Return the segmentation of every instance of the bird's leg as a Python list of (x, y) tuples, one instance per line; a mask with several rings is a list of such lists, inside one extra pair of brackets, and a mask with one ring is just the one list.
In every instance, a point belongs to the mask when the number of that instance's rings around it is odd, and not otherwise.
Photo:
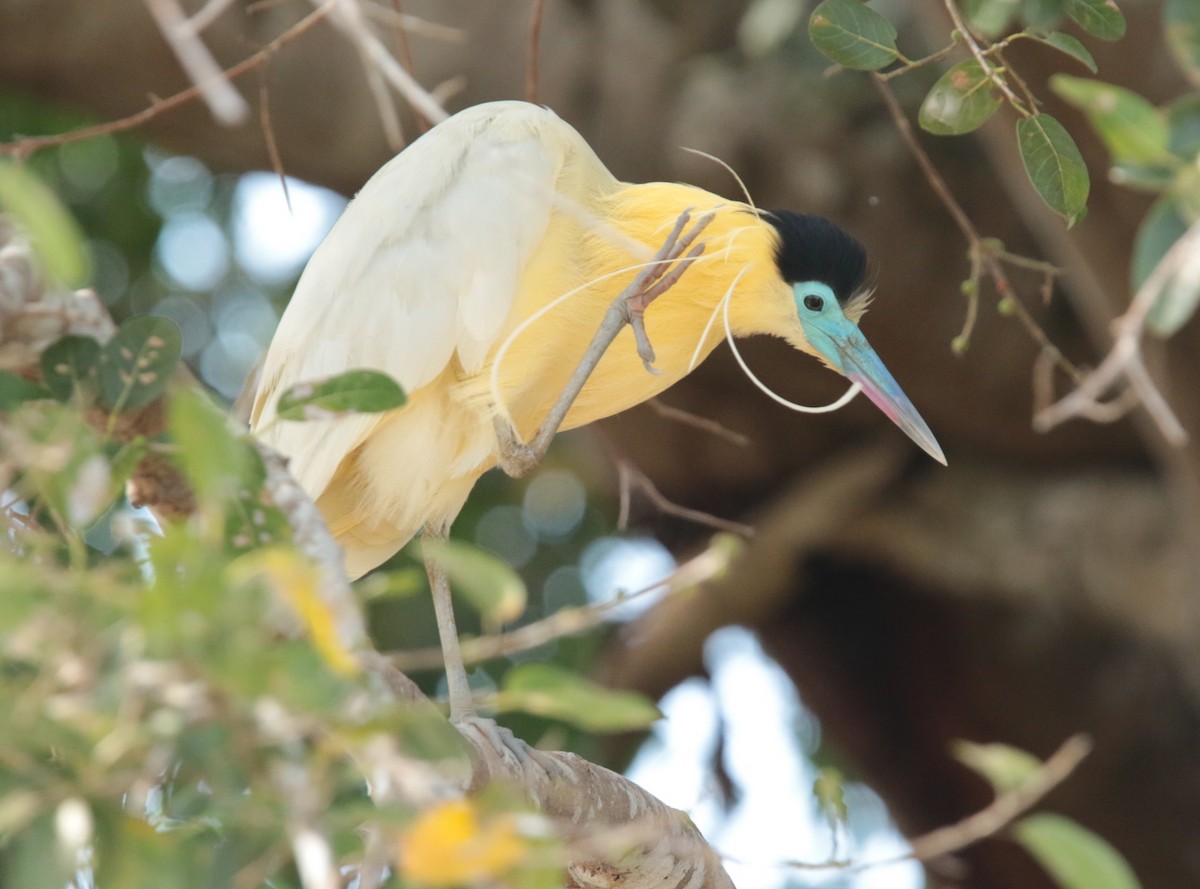
[(594, 338), (547, 417), (530, 442), (524, 443), (507, 417), (495, 417), (494, 426), (499, 446), (499, 465), (509, 476), (518, 477), (525, 475), (541, 460), (575, 400), (607, 349), (626, 323), (633, 328), (638, 354), (649, 372), (656, 373), (652, 366), (655, 354), (644, 327), (644, 312), (651, 302), (675, 284), (694, 260), (702, 254), (705, 246), (703, 242), (696, 243), (697, 238), (714, 217), (712, 212), (704, 214), (688, 229), (693, 214), (689, 208), (679, 216), (671, 232), (651, 263), (645, 267), (611, 304)]
[[(449, 584), (445, 572), (438, 563), (433, 546), (422, 553), (432, 593), (449, 692), (450, 722), (466, 735), (473, 731), (485, 739), (496, 755), (502, 758), (513, 756), (519, 764), (537, 763), (536, 751), (492, 719), (481, 717), (476, 712), (470, 690), (457, 632)], [(424, 542), (438, 543), (448, 538), (448, 528), (444, 525), (426, 527), (422, 535)]]
[[(451, 722), (460, 722), (471, 719), (476, 716), (459, 642), (448, 580), (431, 547), (422, 553), (431, 589), (448, 685)], [(422, 535), (424, 541), (436, 543), (447, 539), (449, 529), (444, 525), (432, 527), (427, 526)]]

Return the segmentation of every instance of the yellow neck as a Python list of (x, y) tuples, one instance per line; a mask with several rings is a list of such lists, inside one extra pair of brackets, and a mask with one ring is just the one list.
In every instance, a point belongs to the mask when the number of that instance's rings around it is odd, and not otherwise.
[[(596, 195), (589, 209), (611, 229), (557, 212), (542, 247), (522, 277), (517, 318), (526, 318), (560, 295), (579, 289), (514, 339), (500, 364), (498, 376), (504, 408), (525, 438), (537, 429), (596, 332), (608, 307), (664, 242), (682, 212), (691, 208), (693, 221), (711, 210), (715, 216), (700, 236), (706, 247), (701, 257), (689, 265), (680, 280), (647, 308), (644, 325), (656, 355), (654, 375), (643, 368), (631, 330), (624, 329), (606, 352), (562, 425), (570, 429), (616, 413), (657, 395), (691, 371), (724, 338), (723, 302), (729, 293), (729, 322), (734, 335), (765, 333), (788, 336), (788, 323), (798, 326), (791, 293), (775, 271), (775, 231), (747, 206), (686, 185), (654, 183), (635, 185), (620, 184), (612, 192)], [(485, 397), (484, 380), (465, 381), (459, 397), (472, 401)]]
[[(694, 333), (693, 347), (716, 311), (716, 318), (705, 340), (705, 355), (723, 338), (721, 303), (730, 292), (729, 317), (734, 335), (764, 333), (784, 336), (796, 313), (790, 293), (778, 276), (774, 256), (777, 240), (774, 228), (761, 220), (747, 204), (728, 200), (693, 186), (664, 183), (650, 183), (625, 186), (606, 198), (605, 214), (623, 234), (646, 246), (650, 254), (658, 250), (683, 211), (691, 209), (693, 221), (711, 211), (714, 217), (700, 236), (706, 246), (703, 255), (689, 267), (677, 284), (652, 304), (647, 313), (647, 325), (665, 329), (663, 338), (673, 340)], [(595, 234), (588, 253), (605, 272), (630, 265), (629, 253)]]

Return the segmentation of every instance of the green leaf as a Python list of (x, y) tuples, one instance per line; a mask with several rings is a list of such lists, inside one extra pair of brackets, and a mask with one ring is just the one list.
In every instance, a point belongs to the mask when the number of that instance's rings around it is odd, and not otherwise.
[(134, 409), (148, 404), (163, 392), (180, 358), (182, 343), (180, 330), (173, 320), (161, 316), (145, 315), (127, 320), (101, 351), (99, 362), (99, 374), (102, 393), (106, 404), (117, 412)]
[(825, 0), (814, 9), (809, 22), (809, 36), (815, 47), (830, 59), (847, 68), (858, 70), (878, 70), (900, 57), (895, 42), (897, 33), (890, 22), (876, 11), (858, 0)]
[(1176, 156), (1186, 160), (1194, 160), (1200, 153), (1200, 93), (1191, 93), (1165, 106), (1169, 130), (1169, 149)]
[(54, 397), (60, 401), (67, 402), (80, 382), (94, 390), (101, 347), (97, 340), (84, 336), (69, 335), (50, 345), (43, 353), (40, 359), (40, 367), (44, 383)]
[(1168, 45), (1177, 63), (1194, 82), (1200, 77), (1200, 5), (1193, 0), (1167, 0), (1164, 10), (1164, 29)]
[[(1181, 212), (1177, 198), (1173, 196), (1164, 196), (1155, 202), (1141, 224), (1135, 241), (1131, 270), (1131, 288), (1135, 291), (1140, 288), (1167, 252), (1188, 229), (1188, 222)], [(1173, 335), (1191, 318), (1200, 302), (1200, 285), (1193, 262), (1185, 261), (1178, 273), (1172, 277), (1147, 316), (1147, 326), (1153, 333), (1164, 338)]]
[(250, 447), (235, 435), (228, 426), (227, 416), (198, 391), (182, 388), (170, 398), (169, 427), (174, 442), (178, 450), (177, 459), (194, 491), (204, 501), (221, 504), (238, 493), (245, 485), (251, 466)]
[(51, 394), (47, 389), (8, 371), (0, 371), (0, 411), (11, 412), (27, 401), (49, 398)]
[(980, 744), (958, 739), (951, 744), (951, 752), (957, 760), (985, 778), (990, 782), (998, 794), (1013, 790), (1027, 782), (1043, 764), (1032, 754), (1018, 748), (999, 743)]
[(1014, 837), (1064, 889), (1140, 889), (1141, 884), (1126, 860), (1101, 837), (1072, 820), (1057, 814), (1041, 813), (1022, 818), (1013, 828)]
[(277, 403), (278, 417), (287, 420), (306, 420), (331, 419), (346, 413), (377, 413), (401, 407), (406, 401), (406, 395), (400, 385), (384, 373), (371, 370), (354, 370), (339, 375), (298, 384), (291, 387), (280, 396)]
[(1011, 0), (968, 0), (963, 5), (963, 11), (967, 22), (973, 31), (989, 38), (997, 37), (1008, 29), (1020, 4)]
[(1167, 118), (1144, 98), (1124, 88), (1094, 80), (1059, 74), (1051, 77), (1051, 87), (1062, 98), (1084, 112), (1113, 157), (1114, 161), (1148, 165), (1169, 162)]
[(1086, 31), (1096, 37), (1105, 40), (1117, 40), (1124, 36), (1126, 28), (1126, 20), (1114, 0), (1066, 0), (1064, 11)]
[(27, 233), (44, 269), (54, 279), (72, 287), (78, 287), (85, 283), (90, 271), (83, 235), (75, 220), (54, 192), (25, 167), (0, 161), (0, 207), (15, 217)]
[(1027, 174), (1036, 191), (1049, 206), (1065, 218), (1069, 226), (1075, 224), (1082, 216), (1085, 210), (1090, 185), (1086, 166), (1078, 149), (1071, 137), (1058, 121), (1048, 114), (1038, 114), (1019, 120), (1017, 126), (1017, 135), (1020, 152)]
[(992, 82), (978, 61), (971, 59), (956, 64), (942, 75), (930, 90), (922, 104), (919, 114), (919, 123), (924, 130), (937, 135), (958, 135), (974, 131), (990, 118), (1002, 104), (994, 94)]
[(612, 690), (555, 665), (540, 663), (526, 663), (515, 666), (506, 673), (496, 700), (499, 710), (518, 710), (566, 722), (588, 731), (605, 732), (629, 731), (647, 727), (662, 716), (657, 707), (642, 695), (633, 692)]
[(453, 540), (426, 540), (421, 543), (422, 554), (434, 560), (445, 573), (454, 591), (463, 595), (476, 609), (486, 623), (505, 623), (516, 619), (524, 612), (527, 598), (526, 588), (520, 577), (498, 557), (468, 544)]
[(1031, 37), (1039, 42), (1052, 47), (1080, 62), (1094, 74), (1098, 71), (1097, 65), (1091, 53), (1077, 38), (1061, 32), (1054, 31), (1044, 34), (1030, 33)]

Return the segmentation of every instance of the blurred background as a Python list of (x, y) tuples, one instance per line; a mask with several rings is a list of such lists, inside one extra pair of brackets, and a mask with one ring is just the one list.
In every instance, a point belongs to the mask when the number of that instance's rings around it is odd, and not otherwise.
[[(686, 145), (719, 156), (739, 172), (758, 204), (827, 214), (867, 244), (878, 295), (862, 327), (944, 446), (950, 468), (934, 465), (862, 398), (833, 416), (795, 416), (756, 393), (724, 348), (663, 400), (741, 437), (701, 430), (647, 406), (560, 439), (543, 467), (525, 482), (490, 476), (478, 486), (454, 533), (499, 554), (525, 577), (533, 601), (524, 621), (651, 584), (711, 541), (716, 528), (675, 513), (633, 484), (623, 511), (621, 478), (645, 477), (669, 502), (758, 529), (726, 575), (682, 597), (639, 596), (600, 630), (476, 667), (471, 683), (486, 691), (516, 659), (552, 659), (661, 700), (666, 717), (650, 737), (595, 739), (525, 716), (510, 723), (521, 737), (573, 750), (626, 773), (698, 822), (742, 887), (1036, 887), (1052, 885), (1015, 844), (992, 839), (927, 872), (913, 863), (852, 873), (797, 870), (775, 862), (891, 858), (905, 849), (901, 839), (961, 818), (990, 801), (989, 786), (948, 754), (953, 739), (1006, 742), (1045, 757), (1075, 731), (1091, 733), (1096, 751), (1047, 804), (1100, 833), (1128, 858), (1147, 888), (1200, 886), (1200, 612), (1197, 593), (1200, 450), (1170, 447), (1138, 411), (1109, 426), (1077, 421), (1041, 435), (1031, 430), (1038, 345), (986, 292), (967, 351), (951, 351), (968, 307), (959, 286), (970, 270), (965, 242), (912, 160), (867, 76), (832, 71), (805, 36), (810, 4), (778, 0), (547, 0), (542, 24), (538, 98), (578, 128), (619, 178), (681, 180), (739, 198), (738, 186), (720, 166), (679, 149)], [(95, 288), (118, 320), (143, 312), (170, 316), (183, 329), (185, 361), (227, 403), (266, 344), (304, 262), (356, 188), (393, 152), (355, 49), (322, 22), (242, 82), (259, 115), (238, 128), (219, 127), (200, 103), (186, 104), (131, 134), (103, 136), (33, 155), (26, 162), (63, 196), (88, 233)], [(974, 137), (921, 140), (982, 233), (1065, 269), (1058, 288), (1044, 300), (1038, 274), (1014, 275), (1020, 298), (1055, 345), (1082, 366), (1104, 355), (1109, 322), (1128, 304), (1132, 245), (1150, 199), (1106, 181), (1107, 156), (1077, 113), (1055, 108), (1079, 142), (1094, 178), (1088, 218), (1069, 232), (1033, 195), (1011, 142), (1012, 119), (1001, 113)], [(141, 0), (0, 0), (0, 139), (62, 131), (132, 113), (189, 85)], [(423, 85), (442, 88), (449, 108), (525, 95), (531, 4), (514, 0), (410, 0), (380, 5), (379, 28)], [(1163, 48), (1160, 6), (1128, 3), (1129, 35), (1113, 45), (1088, 40), (1104, 79), (1166, 102), (1185, 86)], [(312, 10), (301, 2), (231, 3), (204, 35), (222, 65), (234, 64)], [(806, 404), (840, 395), (841, 380), (780, 342), (748, 342), (744, 354), (777, 392)], [(1194, 323), (1147, 358), (1187, 430), (1200, 429), (1200, 355)], [(377, 601), (370, 617), (381, 648), (405, 649), (435, 644), (432, 609), (424, 596)], [(941, 2), (878, 3), (898, 26), (909, 57), (940, 47), (950, 31)], [(811, 788), (832, 770), (845, 776), (849, 821), (831, 828)], [(1035, 46), (1012, 55), (1037, 95), (1064, 58)], [(911, 114), (940, 71), (923, 69), (894, 83)], [(393, 28), (396, 10), (444, 28)], [(424, 124), (398, 103), (405, 138), (416, 138)], [(270, 159), (273, 140), (288, 178), (286, 195)]]

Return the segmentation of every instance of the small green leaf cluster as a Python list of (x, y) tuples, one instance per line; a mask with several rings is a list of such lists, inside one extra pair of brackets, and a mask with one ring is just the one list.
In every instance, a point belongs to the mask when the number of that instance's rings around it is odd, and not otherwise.
[(1039, 101), (1005, 59), (1004, 50), (1019, 39), (1037, 42), (1057, 50), (1095, 73), (1097, 68), (1089, 50), (1075, 37), (1058, 29), (1068, 20), (1094, 38), (1113, 41), (1125, 35), (1125, 19), (1112, 0), (974, 0), (965, 4), (964, 30), (954, 32), (950, 46), (924, 59), (910, 60), (898, 50), (896, 29), (885, 17), (860, 0), (823, 0), (812, 13), (809, 32), (814, 45), (829, 58), (847, 68), (876, 71), (898, 64), (885, 76), (892, 77), (948, 56), (961, 43), (960, 52), (968, 57), (949, 68), (928, 91), (917, 118), (922, 128), (936, 135), (960, 135), (976, 131), (1006, 103), (1017, 113), (1016, 141), (1031, 184), (1048, 206), (1073, 225), (1085, 215), (1090, 185), (1087, 168), (1073, 138), (1057, 119), (1041, 110)]
[[(896, 43), (897, 31), (885, 17), (861, 0), (825, 0), (814, 9), (808, 29), (814, 46), (845, 68), (887, 72), (878, 76), (890, 78), (957, 53), (968, 56), (947, 69), (926, 93), (917, 118), (923, 129), (936, 135), (962, 135), (980, 128), (1006, 103), (1016, 114), (1017, 147), (1032, 185), (1044, 202), (1072, 226), (1085, 216), (1091, 179), (1074, 138), (1058, 120), (1042, 110), (1039, 99), (1005, 59), (1005, 48), (1022, 39), (1051, 47), (1096, 74), (1097, 66), (1087, 47), (1077, 38), (1058, 29), (1068, 22), (1092, 38), (1109, 41), (1124, 37), (1125, 18), (1114, 0), (968, 0), (962, 4), (963, 29), (955, 31), (947, 48), (915, 62), (902, 54)], [(1160, 195), (1144, 219), (1136, 240), (1130, 280), (1133, 291), (1141, 287), (1171, 248), (1200, 216), (1200, 5), (1192, 0), (1165, 0), (1162, 12), (1163, 33), (1170, 55), (1193, 89), (1159, 107), (1126, 87), (1063, 73), (1051, 77), (1051, 89), (1063, 100), (1081, 110), (1110, 153), (1112, 182)], [(1172, 335), (1192, 317), (1200, 303), (1200, 269), (1194, 259), (1174, 267), (1146, 320), (1147, 328), (1163, 338)]]

